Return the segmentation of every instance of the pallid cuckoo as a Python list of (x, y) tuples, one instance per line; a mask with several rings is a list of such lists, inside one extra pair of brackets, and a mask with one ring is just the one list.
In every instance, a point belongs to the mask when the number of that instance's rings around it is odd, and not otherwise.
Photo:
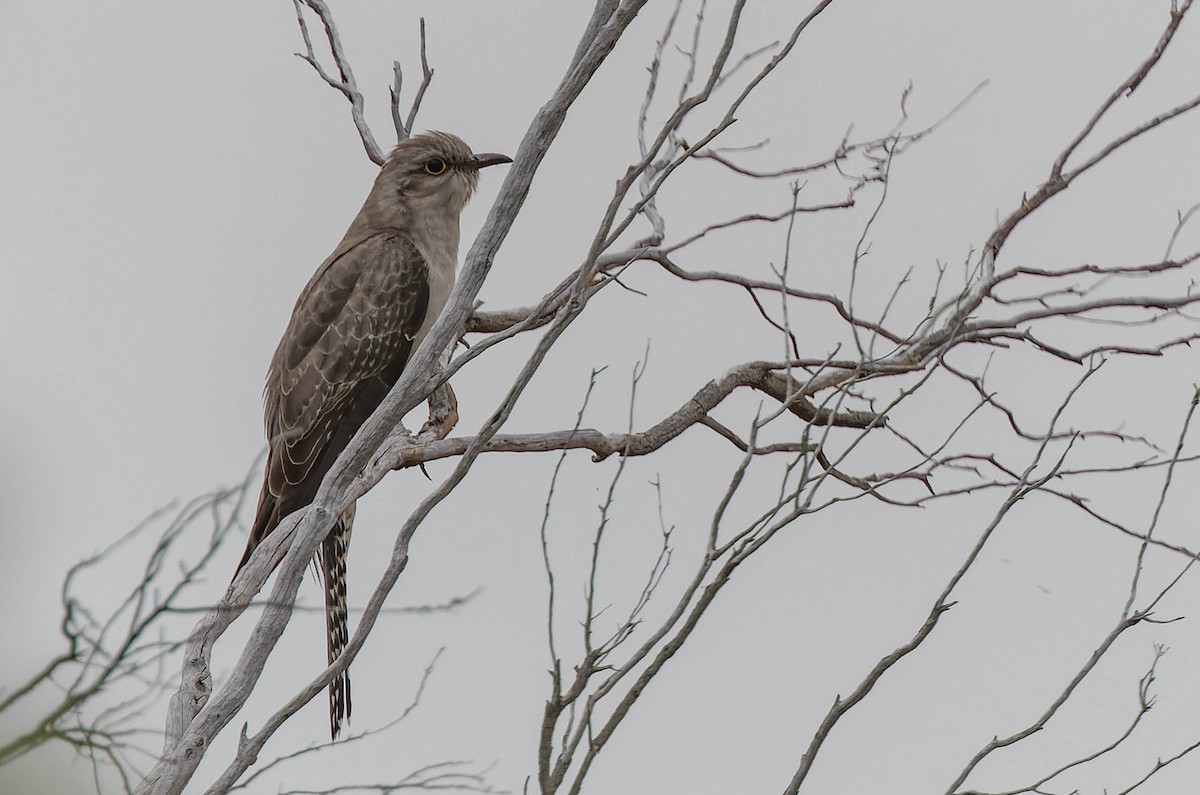
[[(264, 483), (240, 571), (262, 540), (289, 514), (311, 503), (323, 478), (346, 445), (387, 394), (447, 302), (455, 280), (460, 214), (477, 185), (479, 168), (512, 161), (500, 154), (474, 154), (456, 135), (434, 132), (412, 137), (398, 145), (387, 158), (363, 206), (335, 250), (316, 271), (301, 294), (269, 367), (264, 394), (266, 432), (269, 446)], [(322, 543), (317, 556), (324, 580), (328, 659), (331, 664), (347, 645), (346, 557), (354, 514), (353, 503), (334, 525)], [(351, 711), (349, 672), (337, 676), (329, 686), (331, 733), (334, 740)]]

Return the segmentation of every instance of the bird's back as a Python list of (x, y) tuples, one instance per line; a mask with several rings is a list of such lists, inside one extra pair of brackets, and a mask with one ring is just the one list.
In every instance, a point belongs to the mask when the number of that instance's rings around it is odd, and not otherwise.
[(411, 242), (397, 233), (381, 232), (337, 253), (321, 266), (302, 293), (269, 368), (264, 398), (269, 449), (264, 487), (243, 565), (254, 548), (285, 516), (311, 503), (323, 478), (345, 446), (387, 394), (403, 370), (427, 311), (429, 300), (428, 270), (423, 258)]

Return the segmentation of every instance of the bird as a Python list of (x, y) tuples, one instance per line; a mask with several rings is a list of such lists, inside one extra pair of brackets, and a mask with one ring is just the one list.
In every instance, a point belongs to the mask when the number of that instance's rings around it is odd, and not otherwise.
[[(264, 415), (268, 448), (264, 480), (244, 555), (235, 572), (235, 579), (255, 550), (286, 516), (312, 503), (322, 479), (361, 426), (384, 399), (444, 307), (455, 282), (460, 214), (477, 187), (481, 168), (513, 161), (508, 156), (492, 153), (475, 154), (459, 137), (443, 132), (427, 132), (401, 141), (386, 158), (362, 207), (333, 253), (321, 264), (302, 291), (269, 366), (264, 393)], [(328, 663), (333, 663), (348, 643), (346, 558), (356, 509), (353, 503), (336, 519), (316, 554), (324, 585)], [(348, 669), (329, 684), (330, 732), (334, 741), (352, 712)]]

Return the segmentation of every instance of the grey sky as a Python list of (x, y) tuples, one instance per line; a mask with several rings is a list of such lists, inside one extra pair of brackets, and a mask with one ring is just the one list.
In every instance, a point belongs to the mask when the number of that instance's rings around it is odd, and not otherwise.
[[(239, 480), (263, 446), (260, 399), (263, 374), (299, 289), (345, 231), (374, 177), (342, 99), (291, 53), (301, 46), (291, 4), (7, 3), (0, 6), (0, 215), (5, 219), (0, 366), (9, 387), (0, 394), (0, 530), (7, 552), (0, 597), (10, 607), (0, 685), (16, 680), (57, 651), (58, 590), (64, 570), (165, 503)], [(913, 267), (915, 313), (941, 261), (956, 276), (1001, 215), (1042, 182), (1054, 157), (1102, 100), (1149, 51), (1167, 19), (1168, 2), (836, 2), (793, 58), (744, 109), (724, 144), (772, 143), (745, 161), (767, 168), (826, 157), (852, 123), (858, 137), (887, 133), (909, 81), (911, 130), (934, 122), (985, 79), (991, 84), (941, 130), (897, 160), (887, 204), (873, 232), (863, 303), (882, 308), (896, 280)], [(989, 514), (960, 502), (900, 514), (863, 501), (797, 528), (735, 579), (727, 601), (672, 664), (598, 765), (591, 792), (777, 792), (829, 703), (911, 633)], [(282, 780), (332, 787), (342, 764), (368, 782), (449, 757), (494, 762), (493, 781), (517, 792), (531, 772), (546, 679), (544, 584), (537, 530), (553, 458), (484, 457), (455, 499), (439, 508), (419, 535), (394, 604), (433, 603), (483, 587), (483, 595), (453, 617), (384, 619), (355, 663), (355, 728), (382, 724), (402, 708), (434, 651), (447, 645), (421, 709), (407, 725), (377, 741), (299, 761)], [(1022, 726), (1088, 655), (1122, 602), (1137, 546), (1047, 500), (1023, 507), (930, 647), (901, 667), (844, 726), (814, 773), (813, 792), (931, 792), (992, 736)], [(425, 16), (435, 77), (417, 126), (456, 132), (477, 150), (511, 152), (568, 61), (588, 7), (584, 2), (335, 3), (334, 9), (378, 138), (391, 140), (385, 93), (394, 57), (416, 84), (416, 19)], [(738, 317), (704, 320), (729, 294), (709, 286), (681, 287), (647, 267), (623, 280), (649, 295), (606, 291), (549, 361), (507, 431), (569, 428), (592, 368), (608, 366), (587, 424), (618, 431), (627, 423), (629, 375), (651, 338), (650, 367), (639, 389), (635, 424), (652, 422), (736, 362), (782, 355), (782, 342), (742, 300)], [(670, 4), (652, 3), (570, 115), (481, 297), (491, 309), (532, 303), (580, 262), (614, 181), (636, 154), (635, 123), (649, 58)], [(1200, 201), (1199, 115), (1143, 140), (1074, 186), (1005, 249), (1035, 267), (1149, 261), (1161, 257), (1178, 211)], [(1013, 765), (1120, 733), (1156, 639), (1173, 647), (1159, 672), (1163, 696), (1144, 735), (1110, 767), (1123, 780), (1192, 735), (1199, 638), (1184, 624), (1140, 633), (1094, 683), (1096, 713), (1074, 712), (1061, 732), (1003, 759)], [(604, 583), (618, 605), (640, 581), (658, 538), (653, 479), (661, 474), (666, 515), (682, 539), (700, 533), (738, 458), (695, 429), (658, 456), (628, 465)], [(1172, 444), (1195, 380), (1196, 356), (1187, 349), (1105, 373), (1082, 418)], [(782, 210), (791, 201), (786, 181), (746, 185), (701, 162), (661, 199), (674, 238), (740, 212)], [(361, 504), (350, 562), (352, 605), (372, 588), (406, 512), (431, 486), (418, 472), (393, 473)], [(574, 600), (599, 500), (617, 463), (569, 457), (552, 542)], [(800, 219), (793, 242), (795, 282), (815, 290), (844, 290), (853, 243), (875, 198), (849, 213)], [(1189, 19), (1161, 68), (1099, 130), (1109, 136), (1195, 94), (1200, 24)], [(260, 721), (323, 664), (321, 618), (314, 612), (293, 620), (258, 692), (235, 723)], [(1040, 422), (1079, 372), (1019, 352), (995, 359), (996, 385)], [(783, 225), (756, 225), (697, 249), (687, 264), (769, 277), (786, 244)], [(490, 415), (530, 344), (519, 342), (456, 376), (464, 433)], [(750, 2), (738, 41), (747, 50), (780, 38), (799, 14), (793, 2)], [(279, 754), (323, 737), (323, 699), (316, 699), (267, 748)], [(952, 392), (912, 406), (906, 428), (935, 434), (965, 397)], [(463, 221), (465, 251), (503, 177), (486, 171)], [(833, 336), (816, 317), (794, 320), (807, 355), (826, 356)], [(1195, 546), (1192, 495), (1164, 515), (1168, 535)], [(802, 203), (841, 199), (846, 184), (823, 177), (804, 189)], [(1156, 481), (1130, 486), (1128, 515), (1149, 518)], [(245, 620), (217, 646), (216, 670), (232, 665)], [(217, 599), (242, 550), (234, 543), (210, 586)], [(1186, 582), (1163, 611), (1183, 613), (1200, 594)], [(18, 777), (70, 756), (57, 752), (21, 761)], [(752, 416), (758, 398), (742, 398), (720, 416)], [(206, 762), (216, 772), (230, 756), (232, 732)], [(1088, 327), (1063, 326), (1063, 344), (1088, 338)], [(1177, 244), (1181, 252), (1200, 244), (1195, 226)], [(319, 589), (306, 582), (300, 598), (315, 606)], [(87, 765), (73, 760), (70, 773), (87, 782)], [(442, 461), (428, 467), (435, 482), (451, 465)]]

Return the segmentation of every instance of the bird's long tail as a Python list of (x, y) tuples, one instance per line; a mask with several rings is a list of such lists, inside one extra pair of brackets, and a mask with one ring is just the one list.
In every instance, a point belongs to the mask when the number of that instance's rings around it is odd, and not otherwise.
[[(354, 517), (353, 503), (340, 517), (322, 543), (320, 555), (320, 563), (324, 579), (328, 661), (331, 665), (345, 648), (349, 641), (347, 598), (347, 554)], [(331, 729), (331, 738), (336, 741), (343, 723), (348, 722), (351, 714), (351, 689), (348, 668), (333, 679), (328, 687)]]

